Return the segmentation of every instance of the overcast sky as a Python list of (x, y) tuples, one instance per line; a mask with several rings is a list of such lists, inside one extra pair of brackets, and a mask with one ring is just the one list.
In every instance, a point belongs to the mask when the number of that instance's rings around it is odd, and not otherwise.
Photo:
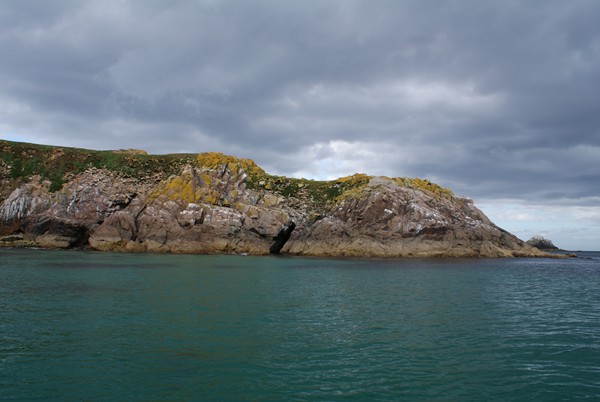
[(0, 137), (11, 140), (99, 149), (137, 148), (156, 153), (217, 151), (253, 159), (271, 174), (324, 179), (362, 172), (374, 175), (425, 177), (471, 199), (498, 224), (525, 240), (536, 233), (549, 237), (559, 246), (574, 249), (600, 249), (600, 0), (457, 1), (345, 0), (311, 1), (127, 0), (1, 0), (0, 5)]

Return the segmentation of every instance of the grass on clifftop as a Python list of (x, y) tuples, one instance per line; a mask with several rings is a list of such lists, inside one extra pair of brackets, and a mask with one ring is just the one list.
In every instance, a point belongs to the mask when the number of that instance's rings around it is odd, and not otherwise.
[(50, 191), (58, 191), (69, 175), (75, 175), (89, 168), (103, 168), (130, 177), (143, 177), (159, 173), (166, 175), (176, 174), (184, 164), (195, 160), (196, 154), (179, 154), (154, 156), (141, 153), (137, 151), (96, 151), (84, 149), (41, 145), (0, 140), (0, 171), (8, 177), (14, 179), (26, 179), (31, 176), (38, 175), (51, 182)]
[(432, 193), (435, 197), (440, 198), (444, 198), (449, 199), (453, 197), (453, 193), (450, 189), (442, 187), (436, 184), (424, 179), (416, 178), (394, 178), (393, 180), (399, 185), (405, 187), (426, 191)]
[(210, 169), (227, 169), (231, 171), (244, 170), (247, 175), (246, 183), (249, 189), (271, 191), (286, 197), (294, 197), (307, 199), (312, 203), (323, 206), (331, 202), (348, 189), (368, 183), (369, 175), (359, 174), (331, 181), (318, 181), (305, 179), (291, 178), (283, 176), (270, 175), (256, 165), (254, 161), (214, 152), (198, 154), (197, 158), (198, 164), (202, 167)]
[[(158, 175), (163, 179), (173, 175), (179, 175), (183, 166), (187, 164), (215, 170), (224, 168), (234, 172), (243, 169), (247, 176), (246, 183), (248, 188), (259, 191), (271, 191), (286, 197), (294, 197), (305, 200), (318, 207), (324, 207), (335, 202), (345, 193), (351, 190), (358, 190), (367, 185), (371, 177), (364, 174), (357, 174), (329, 181), (319, 181), (270, 175), (249, 159), (245, 159), (214, 152), (191, 154), (149, 155), (141, 151), (132, 150), (124, 151), (98, 151), (76, 148), (41, 145), (0, 140), (0, 172), (3, 176), (24, 182), (29, 176), (38, 175), (51, 182), (50, 191), (58, 191), (63, 183), (71, 177), (89, 168), (103, 168), (128, 177), (142, 178)], [(452, 197), (452, 191), (425, 180), (416, 178), (395, 178), (394, 181), (399, 185), (432, 193), (437, 197)]]

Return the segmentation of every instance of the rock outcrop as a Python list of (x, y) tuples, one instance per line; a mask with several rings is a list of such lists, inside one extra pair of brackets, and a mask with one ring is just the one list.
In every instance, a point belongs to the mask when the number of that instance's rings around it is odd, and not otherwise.
[(142, 252), (267, 254), (281, 252), (298, 255), (323, 256), (371, 256), (382, 257), (425, 256), (481, 257), (548, 256), (496, 226), (469, 200), (425, 180), (418, 179), (375, 177), (360, 174), (332, 181), (314, 181), (268, 175), (251, 161), (218, 154), (150, 156), (140, 152), (94, 151), (41, 146), (0, 141), (0, 237), (0, 243), (46, 247), (90, 247), (97, 250)]
[(559, 250), (559, 248), (555, 246), (551, 240), (547, 239), (540, 235), (536, 236), (534, 236), (530, 239), (526, 241), (526, 244), (541, 250)]

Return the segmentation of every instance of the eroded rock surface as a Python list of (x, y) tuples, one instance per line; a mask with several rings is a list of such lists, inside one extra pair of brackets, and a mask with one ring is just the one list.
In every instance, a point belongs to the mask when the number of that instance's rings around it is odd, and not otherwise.
[(555, 246), (551, 240), (547, 239), (540, 235), (536, 236), (534, 236), (526, 242), (529, 245), (533, 247), (537, 248), (541, 250), (559, 250), (559, 248)]
[[(90, 151), (83, 158), (73, 149), (32, 150), (19, 148), (20, 153), (1, 160), (4, 177), (0, 194), (0, 237), (43, 247), (89, 247), (99, 250), (143, 252), (268, 254), (283, 227), (293, 222), (295, 228), (277, 251), (299, 255), (324, 256), (378, 256), (387, 257), (410, 256), (499, 257), (547, 255), (496, 226), (468, 199), (453, 195), (450, 191), (424, 180), (365, 176), (361, 174), (327, 182), (293, 179), (268, 175), (251, 161), (213, 153), (163, 158), (165, 163), (142, 153), (102, 154), (102, 158)], [(10, 163), (17, 157), (38, 157), (38, 152), (52, 152), (30, 176), (18, 176)], [(76, 166), (94, 165), (86, 168), (72, 169), (53, 176), (48, 173), (52, 163), (66, 164), (74, 154), (82, 159)], [(0, 141), (0, 147), (5, 153), (10, 151), (11, 143)], [(114, 157), (123, 163), (114, 168)]]

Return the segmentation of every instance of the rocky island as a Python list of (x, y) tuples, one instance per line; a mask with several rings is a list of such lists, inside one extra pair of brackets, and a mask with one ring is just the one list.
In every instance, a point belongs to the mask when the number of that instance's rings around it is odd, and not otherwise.
[(216, 153), (152, 155), (136, 150), (100, 151), (29, 144), (0, 140), (0, 243), (4, 245), (55, 248), (85, 247), (100, 250), (139, 252), (269, 254), (275, 252), (309, 256), (416, 257), (545, 257), (550, 255), (530, 246), (493, 223), (469, 200), (424, 179), (376, 177), (359, 174), (330, 181), (317, 181), (269, 175), (252, 161)]
[(552, 241), (540, 235), (536, 235), (526, 241), (526, 244), (544, 251), (559, 251), (560, 249), (554, 245)]

